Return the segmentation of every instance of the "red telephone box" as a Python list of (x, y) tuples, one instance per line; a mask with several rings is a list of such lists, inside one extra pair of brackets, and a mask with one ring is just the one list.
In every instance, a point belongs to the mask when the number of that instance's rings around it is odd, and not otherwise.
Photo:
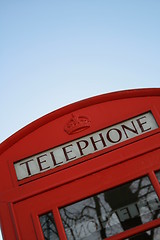
[(99, 240), (103, 239), (150, 240), (160, 240), (160, 234), (160, 128), (160, 89), (142, 89), (140, 90), (132, 90), (106, 94), (87, 99), (70, 105), (53, 112), (33, 122), (13, 135), (1, 144), (0, 151), (0, 169), (1, 173), (0, 196), (0, 220), (4, 240), (45, 240)]

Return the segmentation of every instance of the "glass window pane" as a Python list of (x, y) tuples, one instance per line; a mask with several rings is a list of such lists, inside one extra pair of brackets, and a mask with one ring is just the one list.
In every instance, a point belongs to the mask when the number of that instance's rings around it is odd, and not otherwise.
[(158, 228), (155, 228), (148, 230), (145, 232), (140, 233), (136, 235), (126, 239), (124, 240), (160, 240), (160, 227), (156, 227)]
[(156, 174), (156, 176), (160, 184), (160, 171), (157, 171)]
[(54, 218), (52, 212), (49, 212), (43, 215), (39, 216), (39, 218), (41, 225), (45, 240), (59, 240), (59, 238), (55, 223)]
[(67, 237), (67, 239), (72, 240), (72, 239), (77, 240), (81, 239), (90, 240), (100, 240), (112, 236), (128, 229), (132, 228), (160, 217), (160, 203), (158, 198), (154, 190), (148, 177), (144, 177), (139, 179), (132, 181), (117, 187), (106, 191), (70, 205), (60, 209), (60, 213)]

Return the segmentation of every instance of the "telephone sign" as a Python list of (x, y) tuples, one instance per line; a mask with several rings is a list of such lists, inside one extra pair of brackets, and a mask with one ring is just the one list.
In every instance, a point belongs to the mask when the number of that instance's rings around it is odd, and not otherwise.
[(116, 125), (110, 127), (94, 133), (68, 143), (46, 151), (26, 159), (20, 161), (14, 164), (17, 175), (18, 180), (20, 180), (48, 170), (75, 160), (82, 157), (109, 147), (138, 136), (140, 135), (158, 128), (158, 126), (151, 112), (148, 112), (144, 114), (133, 118)]

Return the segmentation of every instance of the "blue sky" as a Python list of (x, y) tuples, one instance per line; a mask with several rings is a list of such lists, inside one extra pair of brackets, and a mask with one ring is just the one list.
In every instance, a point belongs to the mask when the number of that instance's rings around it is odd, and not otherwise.
[(2, 0), (0, 10), (0, 29), (1, 33), (0, 44), (0, 81), (1, 85), (0, 92), (1, 125), (0, 132), (0, 143), (16, 131), (36, 119), (56, 109), (73, 102), (96, 95), (124, 89), (154, 87), (160, 87), (160, 2), (157, 0), (136, 0), (132, 1), (126, 0), (45, 0), (29, 0), (25, 1), (17, 0)]
[(160, 87), (160, 1), (156, 0), (63, 0), (2, 0), (0, 4), (0, 98), (0, 107), (1, 111), (0, 126), (0, 143), (21, 128), (36, 119), (56, 109), (79, 100), (101, 94), (121, 90), (136, 88)]

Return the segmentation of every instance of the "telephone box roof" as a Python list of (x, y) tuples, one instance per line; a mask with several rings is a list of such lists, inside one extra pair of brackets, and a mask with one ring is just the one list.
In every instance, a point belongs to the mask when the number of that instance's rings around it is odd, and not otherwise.
[(104, 94), (88, 98), (68, 105), (61, 108), (45, 115), (27, 125), (12, 135), (0, 144), (0, 154), (1, 154), (17, 142), (24, 137), (37, 129), (42, 126), (62, 116), (73, 112), (79, 109), (82, 109), (89, 106), (105, 102), (108, 102), (117, 100), (130, 98), (145, 97), (156, 96), (160, 96), (160, 88), (146, 88), (142, 89), (133, 89), (120, 91), (109, 93)]

